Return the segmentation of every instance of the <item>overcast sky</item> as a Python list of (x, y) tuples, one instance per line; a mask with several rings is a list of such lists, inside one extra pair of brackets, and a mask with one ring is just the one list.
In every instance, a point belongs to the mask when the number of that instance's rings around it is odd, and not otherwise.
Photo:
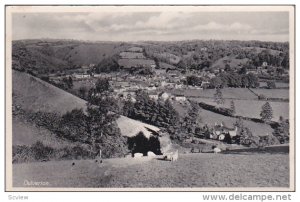
[(73, 39), (97, 41), (128, 41), (151, 40), (167, 41), (170, 40), (183, 40), (202, 39), (207, 40), (211, 39), (232, 40), (251, 40), (274, 41), (288, 41), (289, 33), (289, 29), (288, 12), (169, 12), (165, 11), (163, 12), (126, 12), (118, 13), (114, 12), (88, 13), (18, 13), (13, 14), (12, 24), (13, 30), (13, 39), (33, 39), (44, 38), (67, 39)]

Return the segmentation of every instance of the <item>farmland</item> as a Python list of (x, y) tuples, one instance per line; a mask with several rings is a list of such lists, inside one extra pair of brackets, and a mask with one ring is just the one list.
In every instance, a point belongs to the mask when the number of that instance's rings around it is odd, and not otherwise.
[(126, 58), (129, 59), (145, 59), (145, 55), (144, 57), (143, 53), (135, 52), (121, 52), (120, 55), (120, 57), (126, 59)]
[(264, 95), (268, 98), (274, 98), (289, 99), (289, 90), (287, 89), (252, 89), (253, 91), (259, 95)]
[[(180, 154), (178, 162), (171, 162), (154, 159), (145, 158), (139, 159), (129, 158), (105, 160), (100, 166), (92, 160), (59, 161), (22, 164), (13, 164), (13, 183), (14, 187), (24, 187), (24, 180), (33, 181), (41, 181), (50, 183), (46, 187), (64, 187), (107, 188), (111, 187), (120, 188), (131, 188), (180, 187), (192, 188), (215, 187), (289, 187), (289, 159), (287, 153), (277, 152), (267, 153), (245, 152), (234, 154), (222, 154), (218, 155), (212, 154)], [(75, 162), (75, 167), (71, 166), (72, 162)]]
[(118, 61), (119, 65), (126, 68), (137, 67), (150, 66), (155, 64), (156, 63), (152, 60), (148, 59), (119, 59)]
[[(233, 100), (235, 105), (236, 113), (236, 115), (241, 116), (252, 118), (260, 118), (261, 106), (267, 101), (253, 100), (243, 100), (229, 99), (225, 99), (223, 104), (218, 106), (223, 107), (230, 108), (230, 104), (231, 100)], [(285, 118), (289, 118), (289, 103), (287, 102), (273, 102), (269, 101), (270, 104), (273, 110), (273, 120), (276, 121), (278, 120), (280, 116), (284, 117)], [(192, 98), (192, 100), (199, 102), (203, 102), (212, 105), (217, 106), (216, 102), (214, 102), (213, 98)]]

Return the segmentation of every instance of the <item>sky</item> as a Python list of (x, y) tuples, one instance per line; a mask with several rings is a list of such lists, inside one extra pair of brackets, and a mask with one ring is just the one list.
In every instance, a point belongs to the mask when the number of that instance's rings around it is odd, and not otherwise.
[(289, 37), (289, 23), (288, 12), (189, 12), (152, 11), (148, 12), (102, 12), (80, 13), (14, 13), (12, 16), (12, 34), (13, 40), (49, 38), (58, 39), (71, 39), (95, 41), (160, 41), (199, 40), (250, 40), (273, 41), (288, 41)]

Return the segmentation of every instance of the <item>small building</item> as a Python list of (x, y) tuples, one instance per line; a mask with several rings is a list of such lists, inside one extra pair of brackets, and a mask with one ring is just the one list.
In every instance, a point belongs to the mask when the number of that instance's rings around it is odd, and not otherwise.
[(175, 100), (179, 102), (183, 102), (187, 101), (187, 98), (185, 96), (181, 95), (177, 95), (176, 97), (175, 95)]
[(264, 61), (262, 64), (263, 67), (267, 67), (268, 65), (268, 63)]
[(209, 49), (207, 47), (204, 47), (200, 48), (200, 51), (207, 51)]
[(81, 79), (90, 78), (90, 75), (88, 74), (75, 74), (77, 73), (73, 74), (73, 77), (76, 79)]
[(149, 94), (149, 97), (154, 100), (158, 100), (159, 96), (156, 94)]
[(159, 98), (163, 99), (165, 101), (170, 98), (170, 94), (169, 94), (165, 92), (162, 92), (159, 94)]

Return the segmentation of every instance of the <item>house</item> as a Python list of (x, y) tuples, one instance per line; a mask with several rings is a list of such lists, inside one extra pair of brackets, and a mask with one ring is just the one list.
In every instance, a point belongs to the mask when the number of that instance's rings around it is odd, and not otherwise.
[(208, 50), (207, 47), (204, 47), (200, 48), (200, 51), (207, 51)]
[(154, 100), (158, 100), (159, 96), (156, 94), (149, 94), (149, 97)]
[(175, 98), (175, 100), (179, 102), (183, 102), (187, 101), (187, 98), (185, 96), (181, 95), (176, 95)]
[(183, 88), (183, 84), (175, 84), (175, 89), (179, 89)]
[(174, 69), (175, 70), (167, 70), (166, 73), (171, 77), (179, 77), (180, 74), (179, 71)]
[(268, 65), (268, 63), (264, 61), (262, 64), (263, 67), (267, 67)]
[(156, 66), (156, 64), (150, 64), (150, 66), (153, 70)]
[(158, 96), (159, 96), (159, 98), (163, 99), (165, 102), (170, 96), (171, 95), (165, 92), (161, 92)]

